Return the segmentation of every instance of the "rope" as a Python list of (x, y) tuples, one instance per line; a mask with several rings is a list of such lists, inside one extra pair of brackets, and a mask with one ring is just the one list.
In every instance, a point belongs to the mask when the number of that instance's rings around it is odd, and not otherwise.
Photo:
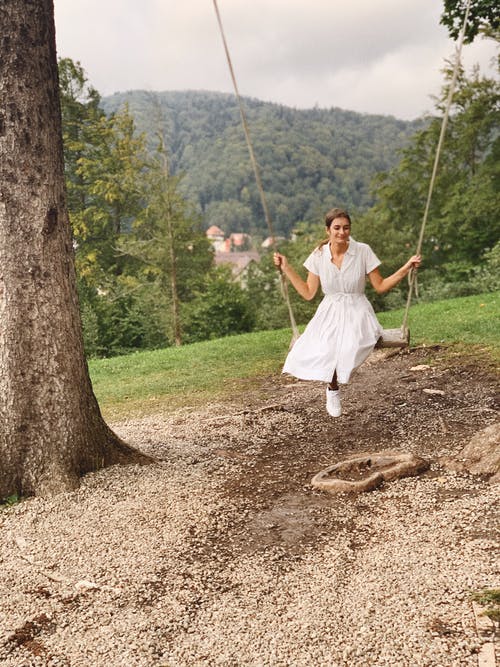
[[(424, 213), (422, 224), (415, 254), (420, 255), (422, 248), (425, 228), (427, 223), (431, 200), (435, 182), (439, 160), (443, 144), (453, 97), (455, 87), (460, 67), (461, 55), (471, 2), (471, 0), (468, 0), (463, 23), (456, 49), (454, 67), (449, 89), (436, 152)], [(409, 289), (401, 330), (405, 336), (407, 331), (409, 310), (411, 302), (413, 289), (417, 279), (417, 269), (412, 269), (410, 273), (409, 284)]]
[[(243, 104), (240, 96), (236, 79), (218, 7), (217, 0), (213, 0), (214, 7), (232, 81), (239, 108), (242, 124), (251, 161), (261, 201), (273, 248), (277, 250), (276, 240), (272, 222), (261, 178), (259, 167), (254, 152), (249, 129)], [(299, 336), (299, 332), (295, 320), (288, 292), (288, 283), (280, 267), (279, 272), (281, 283), (281, 288), (282, 294), (287, 306), (294, 341)]]

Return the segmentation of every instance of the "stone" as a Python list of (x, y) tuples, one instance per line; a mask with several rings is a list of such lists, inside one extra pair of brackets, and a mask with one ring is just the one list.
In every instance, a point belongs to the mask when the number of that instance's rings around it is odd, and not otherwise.
[(475, 474), (493, 474), (489, 482), (500, 483), (500, 421), (481, 430), (472, 437), (468, 444), (462, 451), (459, 458), (464, 460), (464, 465), (469, 472)]

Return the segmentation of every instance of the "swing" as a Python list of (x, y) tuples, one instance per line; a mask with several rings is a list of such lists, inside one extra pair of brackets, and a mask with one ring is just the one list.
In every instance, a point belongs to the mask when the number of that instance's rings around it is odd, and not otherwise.
[[(428, 217), (431, 199), (439, 161), (460, 64), (460, 59), (470, 7), (471, 0), (467, 0), (465, 15), (455, 55), (455, 62), (440, 132), (420, 233), (415, 254), (420, 256), (423, 243), (424, 232)], [(255, 157), (243, 104), (240, 96), (224, 31), (218, 7), (217, 0), (213, 0), (214, 7), (238, 106), (248, 149), (261, 201), (273, 248), (277, 250), (276, 240), (264, 190), (262, 184), (259, 168)], [(414, 285), (416, 284), (417, 270), (411, 269), (409, 275), (409, 288), (401, 328), (385, 329), (376, 344), (376, 348), (408, 348), (410, 343), (410, 334), (408, 326), (408, 319)], [(281, 289), (285, 301), (287, 305), (292, 333), (291, 347), (300, 335), (295, 320), (288, 292), (288, 282), (279, 266)]]
[(410, 334), (409, 329), (397, 328), (391, 329), (384, 329), (381, 336), (374, 347), (379, 348), (399, 348), (403, 349), (409, 347), (410, 341)]
[[(420, 233), (415, 254), (420, 255), (422, 249), (425, 227), (427, 222), (434, 185), (440, 156), (443, 144), (455, 87), (460, 67), (461, 53), (464, 40), (465, 30), (467, 24), (471, 1), (472, 0), (468, 0), (463, 23), (456, 50), (454, 67), (452, 77), (450, 84), (443, 118), (441, 123), (440, 134), (436, 151)], [(408, 319), (414, 285), (416, 285), (417, 273), (415, 269), (411, 269), (409, 276), (409, 289), (404, 314), (403, 321), (400, 329), (394, 329), (384, 330), (383, 334), (376, 347), (405, 347), (409, 346), (409, 339)]]

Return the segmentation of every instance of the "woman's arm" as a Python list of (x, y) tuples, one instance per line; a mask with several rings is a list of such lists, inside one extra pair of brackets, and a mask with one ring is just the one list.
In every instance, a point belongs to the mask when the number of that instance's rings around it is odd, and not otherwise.
[(368, 274), (371, 283), (376, 292), (380, 294), (388, 292), (400, 282), (410, 271), (413, 268), (418, 269), (421, 263), (421, 255), (414, 255), (399, 269), (394, 273), (386, 278), (383, 278), (378, 268), (375, 269)]
[(283, 255), (275, 251), (274, 256), (274, 264), (281, 269), (284, 274), (289, 280), (300, 296), (307, 300), (312, 300), (316, 294), (319, 286), (319, 276), (318, 276), (308, 271), (308, 276), (305, 282), (288, 263), (287, 258)]

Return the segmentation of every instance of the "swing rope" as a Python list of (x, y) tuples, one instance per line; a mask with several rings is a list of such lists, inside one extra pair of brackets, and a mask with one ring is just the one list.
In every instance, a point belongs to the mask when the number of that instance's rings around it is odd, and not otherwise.
[[(213, 0), (214, 7), (227, 61), (240, 113), (243, 128), (253, 170), (262, 205), (267, 226), (269, 231), (272, 247), (277, 250), (276, 239), (264, 189), (262, 183), (259, 167), (254, 152), (247, 120), (242, 100), (240, 96), (232, 62), (224, 31), (220, 13), (218, 7), (217, 0)], [(279, 272), (281, 284), (281, 291), (287, 306), (292, 332), (292, 343), (299, 337), (299, 333), (294, 316), (290, 300), (287, 280), (280, 267)]]
[[(415, 254), (421, 254), (425, 230), (429, 214), (430, 206), (443, 144), (461, 62), (461, 55), (470, 8), (471, 0), (467, 0), (464, 18), (456, 49), (454, 67), (448, 93), (437, 146), (419, 237)], [(269, 230), (272, 246), (277, 249), (275, 236), (257, 161), (254, 152), (244, 108), (239, 92), (218, 6), (217, 0), (213, 0), (214, 7), (230, 73), (239, 109), (247, 145), (267, 225)], [(401, 329), (402, 337), (408, 340), (408, 321), (413, 292), (417, 285), (417, 269), (411, 269), (409, 276), (409, 289)], [(286, 278), (280, 268), (280, 273), (282, 293), (287, 305), (293, 336), (292, 343), (299, 335), (289, 297)]]
[[(436, 178), (437, 170), (443, 144), (455, 88), (460, 68), (461, 60), (461, 55), (469, 13), (471, 0), (468, 0), (461, 30), (455, 53), (455, 62), (447, 98), (437, 147), (434, 162), (423, 218), (415, 255), (421, 255), (425, 229), (427, 223), (432, 195)], [(409, 288), (401, 330), (404, 336), (407, 336), (408, 326), (409, 309), (411, 304), (413, 289), (417, 287), (417, 269), (412, 269), (409, 276)]]

